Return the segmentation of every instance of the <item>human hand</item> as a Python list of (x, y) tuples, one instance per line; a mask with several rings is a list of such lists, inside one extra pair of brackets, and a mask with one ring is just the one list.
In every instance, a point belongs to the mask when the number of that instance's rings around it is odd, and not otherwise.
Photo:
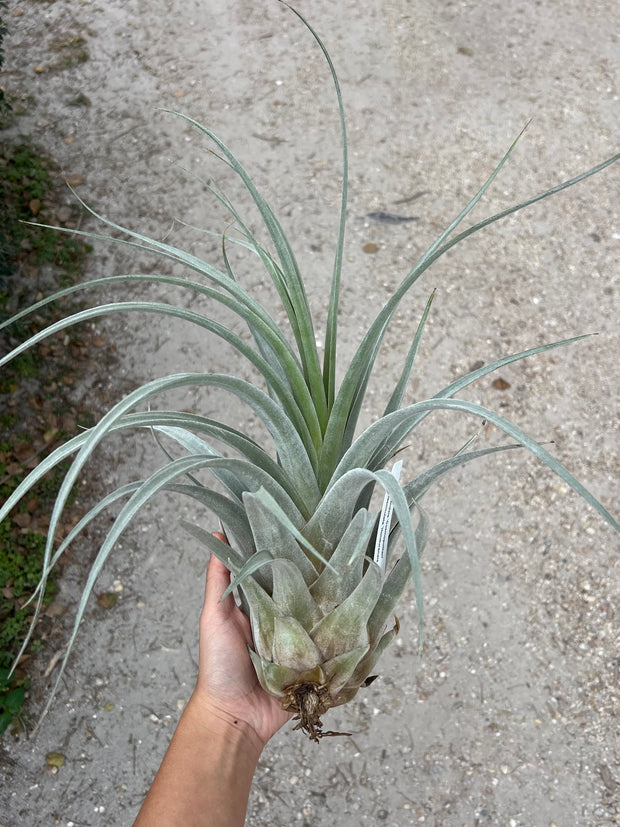
[[(248, 653), (252, 638), (249, 622), (230, 594), (222, 602), (221, 597), (230, 583), (230, 575), (226, 567), (212, 555), (207, 568), (205, 599), (200, 621), (199, 673), (194, 692), (181, 717), (165, 756), (133, 827), (175, 827), (180, 824), (205, 825), (212, 827), (240, 827), (244, 824), (252, 779), (263, 748), (268, 740), (292, 716), (283, 710), (278, 699), (265, 692), (260, 685)], [(218, 532), (217, 537), (225, 542), (226, 538)]]
[[(248, 647), (253, 645), (249, 621), (235, 602), (231, 593), (221, 602), (222, 595), (230, 583), (230, 572), (213, 554), (208, 563), (204, 605), (200, 622), (199, 673), (193, 701), (210, 712), (246, 722), (255, 732), (263, 746), (281, 726), (291, 718), (291, 714), (283, 710), (279, 700), (265, 691), (260, 685), (248, 653)], [(226, 541), (222, 534), (216, 533), (217, 538)]]

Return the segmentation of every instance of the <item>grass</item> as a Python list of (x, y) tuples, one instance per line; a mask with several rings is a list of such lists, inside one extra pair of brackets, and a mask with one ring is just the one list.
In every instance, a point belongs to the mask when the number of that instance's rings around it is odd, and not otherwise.
[[(32, 530), (22, 527), (48, 508), (56, 495), (66, 469), (59, 469), (47, 477), (43, 486), (29, 504), (23, 505), (10, 517), (0, 522), (0, 733), (4, 731), (18, 714), (24, 701), (29, 682), (27, 664), (31, 655), (42, 647), (42, 641), (35, 636), (29, 648), (29, 652), (13, 675), (9, 677), (9, 670), (19, 652), (32, 619), (33, 607), (28, 603), (40, 579), (47, 532), (40, 530)], [(10, 473), (10, 462), (15, 459), (10, 441), (0, 444), (0, 499), (5, 500), (29, 472), (25, 468), (19, 473)], [(57, 590), (55, 576), (46, 588), (44, 600), (45, 607), (49, 604)], [(11, 415), (8, 422), (3, 417), (2, 434), (10, 432), (13, 424)], [(15, 438), (15, 443), (32, 446), (32, 439), (24, 434), (23, 439)]]
[(63, 283), (69, 283), (80, 269), (90, 246), (83, 242), (47, 229), (39, 228), (23, 222), (37, 221), (43, 223), (52, 219), (58, 196), (59, 182), (54, 175), (56, 168), (53, 162), (25, 138), (14, 143), (5, 145), (0, 153), (0, 200), (6, 206), (0, 218), (0, 314), (6, 313), (11, 297), (11, 284), (17, 282), (17, 268), (31, 272), (49, 263), (63, 269), (65, 277)]
[[(52, 269), (54, 284), (66, 285), (74, 282), (82, 271), (90, 246), (69, 237), (22, 223), (35, 219), (52, 220), (64, 185), (56, 175), (53, 161), (26, 139), (22, 138), (12, 144), (6, 144), (0, 153), (0, 198), (4, 206), (0, 219), (0, 318), (9, 316), (18, 305), (31, 302), (43, 277), (41, 271)], [(0, 732), (4, 731), (20, 712), (29, 683), (28, 666), (31, 655), (44, 644), (36, 636), (15, 673), (9, 677), (9, 670), (23, 643), (32, 618), (33, 609), (27, 604), (40, 578), (47, 531), (45, 521), (41, 519), (55, 498), (66, 469), (59, 469), (47, 476), (36, 497), (16, 509), (0, 523)], [(24, 354), (1, 372), (0, 384), (0, 501), (6, 500), (32, 468), (30, 457), (43, 457), (56, 441), (68, 436), (53, 428), (54, 410), (45, 405), (46, 389), (61, 376), (75, 372), (75, 360), (67, 360), (68, 348), (56, 348), (56, 364), (52, 368), (42, 349)], [(13, 335), (30, 334), (53, 319), (53, 314), (44, 313), (35, 320), (13, 331)], [(45, 592), (44, 604), (48, 604), (57, 590), (54, 576)], [(6, 336), (0, 335), (0, 349), (5, 350), (10, 343)]]

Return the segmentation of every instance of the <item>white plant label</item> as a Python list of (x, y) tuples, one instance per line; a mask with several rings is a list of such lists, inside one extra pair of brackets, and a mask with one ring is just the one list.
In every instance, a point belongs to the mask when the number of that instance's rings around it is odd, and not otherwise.
[[(388, 540), (389, 540), (389, 533), (393, 511), (393, 505), (391, 499), (386, 492), (380, 515), (373, 559), (376, 564), (380, 566), (382, 572), (384, 573), (386, 568)], [(401, 459), (393, 465), (391, 472), (397, 482), (399, 482), (403, 463)]]

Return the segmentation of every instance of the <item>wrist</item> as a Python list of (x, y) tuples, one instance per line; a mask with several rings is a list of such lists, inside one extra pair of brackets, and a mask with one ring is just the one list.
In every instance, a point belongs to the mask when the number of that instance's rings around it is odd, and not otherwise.
[(248, 721), (219, 704), (206, 694), (197, 689), (191, 696), (182, 716), (200, 737), (204, 738), (206, 742), (214, 744), (219, 743), (226, 743), (228, 751), (232, 753), (238, 752), (256, 764), (265, 745), (264, 741)]

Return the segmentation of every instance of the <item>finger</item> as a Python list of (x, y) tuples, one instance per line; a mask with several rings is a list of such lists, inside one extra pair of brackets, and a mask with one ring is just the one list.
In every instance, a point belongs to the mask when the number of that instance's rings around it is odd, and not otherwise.
[[(205, 590), (205, 598), (204, 609), (206, 612), (222, 610), (229, 612), (234, 608), (234, 600), (231, 594), (223, 601), (221, 600), (223, 594), (230, 584), (230, 573), (224, 564), (216, 557), (212, 553), (207, 569), (207, 578)], [(212, 533), (215, 538), (228, 545), (228, 540), (223, 530)]]
[[(220, 602), (223, 594), (230, 584), (230, 573), (226, 567), (215, 555), (211, 555), (208, 563), (207, 570), (205, 593), (205, 610), (215, 610)], [(232, 595), (229, 596), (232, 601)]]

